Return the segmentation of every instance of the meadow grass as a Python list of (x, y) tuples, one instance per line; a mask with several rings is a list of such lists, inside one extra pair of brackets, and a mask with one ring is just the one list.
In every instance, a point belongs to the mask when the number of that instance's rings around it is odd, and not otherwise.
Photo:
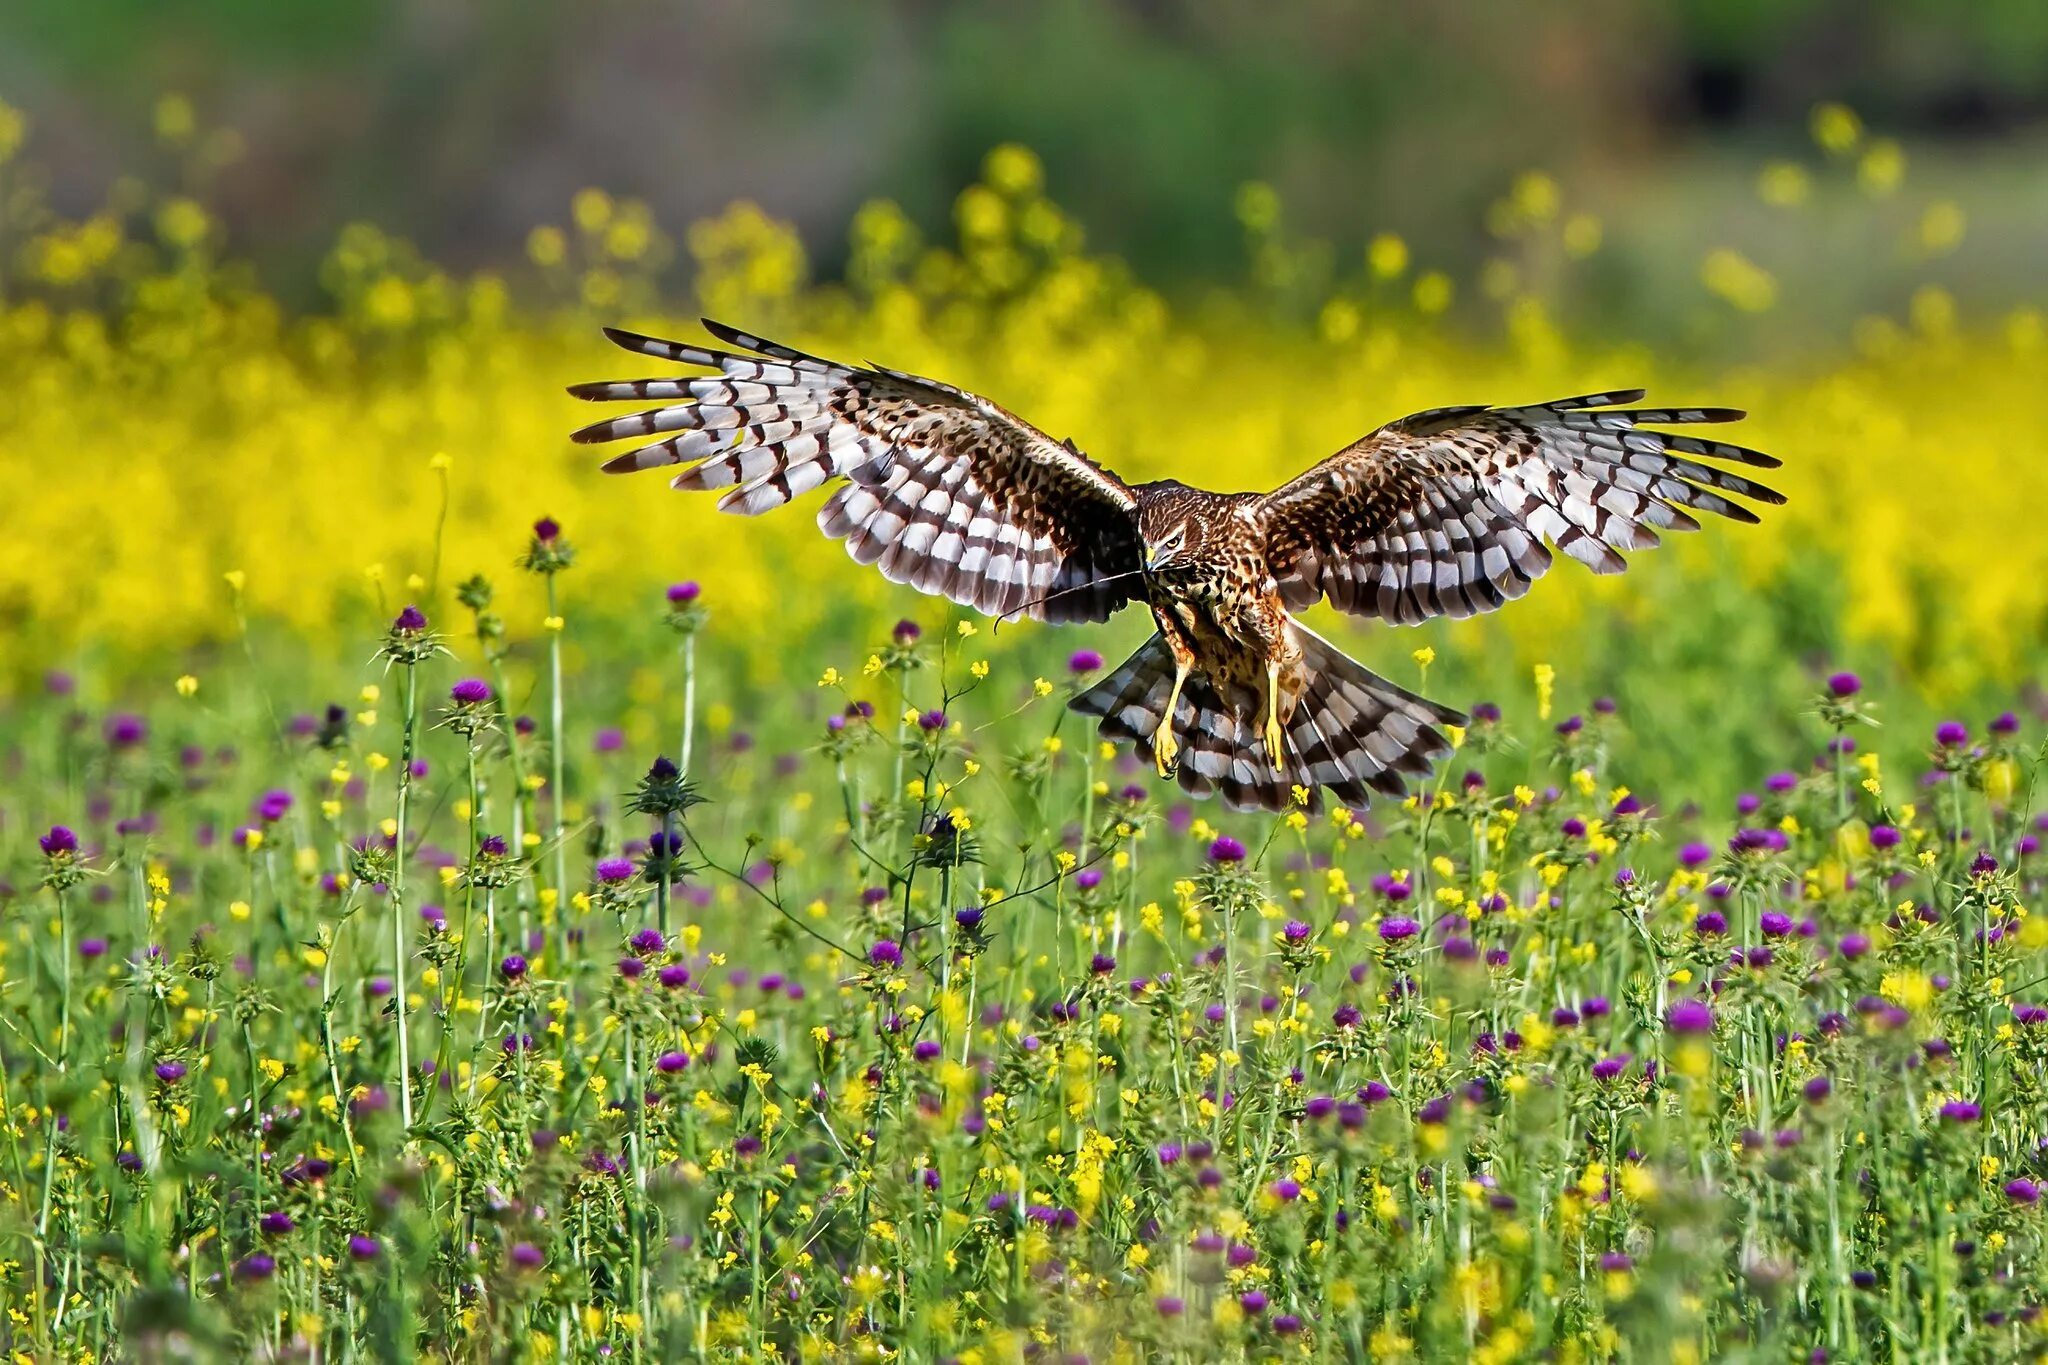
[[(887, 205), (862, 212), (845, 283), (813, 285), (788, 230), (744, 207), (687, 235), (704, 309), (815, 349), (931, 372), (994, 394), (1127, 472), (1244, 487), (1273, 482), (1386, 416), (1462, 398), (1526, 399), (1648, 381), (1657, 398), (1746, 402), (1794, 500), (1757, 529), (1718, 528), (1600, 583), (1566, 565), (1499, 618), (1401, 633), (1331, 626), (1389, 675), (1472, 711), (1456, 752), (1406, 805), (1253, 818), (1187, 802), (1062, 709), (1143, 627), (993, 629), (892, 590), (819, 539), (801, 511), (748, 523), (593, 471), (560, 384), (607, 371), (594, 320), (655, 319), (665, 242), (640, 211), (593, 192), (531, 242), (535, 281), (451, 277), (371, 228), (350, 228), (327, 265), (333, 312), (291, 316), (234, 264), (195, 198), (128, 196), (94, 219), (18, 222), (0, 329), (13, 386), (0, 431), (11, 496), (0, 583), (12, 643), (0, 680), (0, 1342), (25, 1357), (665, 1359), (2000, 1360), (2038, 1353), (2048, 961), (2034, 792), (2043, 545), (2030, 524), (2042, 474), (2014, 442), (2046, 419), (2037, 310), (1959, 322), (1935, 289), (1825, 363), (1739, 370), (1571, 336), (1542, 287), (1598, 243), (1541, 182), (1505, 196), (1495, 339), (1445, 324), (1452, 284), (1395, 242), (1300, 308), (1305, 258), (1256, 186), (1239, 199), (1255, 272), (1236, 293), (1171, 303), (1084, 249), (1016, 148), (961, 199), (957, 243), (927, 247)], [(1722, 258), (1704, 270), (1709, 307), (1763, 328), (1781, 287)], [(1816, 172), (1869, 177), (1869, 151), (1832, 129)]]

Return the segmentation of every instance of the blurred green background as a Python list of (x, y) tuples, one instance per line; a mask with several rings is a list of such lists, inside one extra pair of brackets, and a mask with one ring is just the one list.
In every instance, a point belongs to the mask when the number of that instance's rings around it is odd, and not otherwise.
[[(571, 5), (461, 0), (182, 0), (17, 0), (0, 7), (0, 89), (28, 115), (50, 204), (76, 216), (100, 203), (110, 182), (165, 157), (151, 136), (151, 106), (166, 91), (184, 92), (219, 136), (211, 166), (185, 162), (236, 244), (287, 302), (318, 303), (317, 265), (341, 222), (365, 218), (416, 242), (429, 258), (460, 269), (518, 260), (526, 232), (588, 184), (647, 201), (662, 224), (691, 222), (744, 197), (799, 227), (822, 275), (838, 274), (850, 215), (871, 196), (894, 198), (933, 236), (990, 145), (1015, 139), (1045, 157), (1049, 194), (1087, 228), (1090, 248), (1118, 255), (1168, 291), (1242, 275), (1246, 247), (1232, 197), (1247, 179), (1274, 185), (1313, 272), (1345, 276), (1375, 232), (1401, 233), (1421, 264), (1464, 278), (1489, 252), (1488, 209), (1522, 170), (1550, 172), (1607, 239), (1572, 295), (1581, 317), (1685, 320), (1705, 252), (1732, 241), (1784, 278), (1814, 278), (1779, 330), (1802, 345), (1868, 312), (1895, 312), (1930, 277), (1968, 310), (2002, 304), (2039, 272), (2048, 214), (2048, 5), (2038, 0), (1644, 0), (1220, 3), (1191, 0), (1066, 0), (1001, 5), (922, 0), (773, 4), (609, 0)], [(1855, 177), (1812, 184), (1800, 227), (1758, 192), (1758, 165), (1809, 151), (1812, 110), (1821, 101), (1843, 101), (1912, 161), (1915, 195), (1873, 218)], [(1930, 197), (1967, 207), (1968, 245), (1930, 272), (1908, 241)]]

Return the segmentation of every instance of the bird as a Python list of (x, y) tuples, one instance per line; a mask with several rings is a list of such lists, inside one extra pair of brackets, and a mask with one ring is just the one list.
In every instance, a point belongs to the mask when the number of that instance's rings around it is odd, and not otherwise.
[(1097, 623), (1141, 601), (1157, 627), (1143, 646), (1068, 703), (1188, 792), (1243, 810), (1320, 809), (1324, 793), (1358, 811), (1378, 794), (1399, 800), (1452, 748), (1446, 730), (1467, 718), (1370, 671), (1305, 625), (1296, 614), (1323, 600), (1340, 612), (1401, 626), (1490, 612), (1524, 595), (1560, 553), (1603, 575), (1624, 569), (1622, 553), (1658, 545), (1660, 532), (1698, 530), (1697, 512), (1755, 525), (1760, 519), (1743, 501), (1782, 505), (1784, 495), (1724, 466), (1778, 467), (1778, 459), (1738, 445), (1651, 429), (1741, 420), (1735, 408), (1642, 408), (1643, 390), (1614, 390), (1523, 406), (1442, 406), (1385, 423), (1268, 493), (1207, 491), (1170, 478), (1135, 484), (983, 396), (905, 371), (833, 362), (705, 318), (704, 328), (730, 351), (607, 327), (609, 340), (629, 351), (711, 373), (572, 385), (574, 397), (659, 404), (575, 430), (576, 443), (655, 437), (603, 464), (608, 473), (675, 467), (673, 489), (721, 492), (719, 510), (755, 516), (832, 483), (816, 518), (821, 531), (891, 580), (1001, 619)]

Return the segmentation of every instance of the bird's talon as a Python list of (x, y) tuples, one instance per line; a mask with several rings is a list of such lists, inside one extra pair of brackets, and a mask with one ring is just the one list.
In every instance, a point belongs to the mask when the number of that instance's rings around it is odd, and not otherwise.
[(1162, 725), (1155, 733), (1152, 746), (1158, 775), (1163, 778), (1171, 777), (1177, 765), (1179, 746), (1167, 725)]
[(1276, 775), (1283, 775), (1285, 771), (1284, 757), (1282, 743), (1282, 732), (1276, 720), (1269, 720), (1265, 730), (1265, 740), (1273, 770)]

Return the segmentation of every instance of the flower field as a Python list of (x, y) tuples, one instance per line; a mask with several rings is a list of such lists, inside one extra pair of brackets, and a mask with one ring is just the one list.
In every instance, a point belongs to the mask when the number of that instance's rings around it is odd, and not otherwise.
[[(746, 205), (669, 241), (638, 208), (592, 190), (531, 239), (523, 276), (451, 275), (369, 226), (345, 230), (323, 268), (324, 308), (287, 308), (234, 259), (195, 185), (210, 139), (168, 101), (158, 129), (191, 183), (113, 186), (105, 210), (74, 222), (17, 193), (0, 221), (0, 465), (8, 491), (0, 586), (0, 1341), (19, 1359), (1924, 1361), (2029, 1359), (2048, 1347), (2048, 942), (2038, 636), (2048, 605), (2039, 301), (1970, 319), (1934, 280), (1963, 230), (1954, 204), (1903, 214), (1931, 282), (1825, 357), (1771, 354), (1769, 321), (1799, 290), (1733, 248), (1702, 263), (1702, 328), (1757, 358), (1574, 331), (1572, 273), (1600, 250), (1600, 231), (1539, 175), (1505, 191), (1486, 277), (1455, 282), (1394, 237), (1325, 283), (1261, 186), (1239, 194), (1252, 275), (1232, 290), (1172, 300), (1087, 249), (1022, 148), (1000, 148), (956, 206), (957, 240), (931, 245), (886, 203), (861, 211), (840, 280), (816, 281), (792, 232)], [(607, 372), (598, 321), (673, 323), (661, 273), (682, 252), (702, 311), (820, 350), (938, 375), (992, 395), (1134, 476), (1270, 485), (1381, 420), (1440, 403), (1650, 384), (1653, 398), (1746, 405), (1744, 440), (1784, 456), (1785, 509), (1643, 555), (1621, 580), (1561, 568), (1499, 617), (1402, 633), (1322, 621), (1390, 676), (1469, 710), (1455, 753), (1409, 802), (1265, 820), (1192, 803), (1063, 711), (1140, 628), (1056, 631), (967, 620), (851, 564), (796, 511), (751, 522), (595, 470), (562, 385)], [(1818, 115), (1812, 163), (1763, 168), (1763, 203), (1789, 214), (1828, 176), (1862, 196), (1884, 250), (1911, 178), (1841, 110)], [(21, 137), (0, 109), (0, 175)]]

